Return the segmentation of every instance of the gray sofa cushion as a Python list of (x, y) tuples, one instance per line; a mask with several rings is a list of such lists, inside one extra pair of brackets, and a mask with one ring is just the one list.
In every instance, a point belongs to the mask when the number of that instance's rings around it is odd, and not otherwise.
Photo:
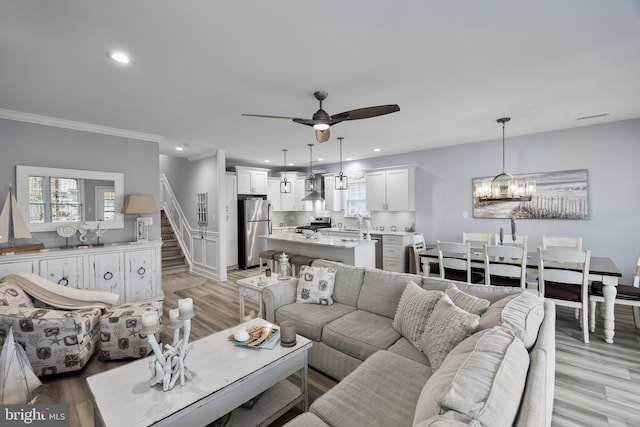
[(544, 318), (544, 298), (531, 292), (525, 292), (504, 298), (490, 305), (486, 312), (480, 317), (480, 329), (486, 329), (496, 326), (503, 326), (513, 331), (523, 342), (528, 350), (532, 347), (536, 340), (538, 335), (539, 328)]
[(286, 423), (283, 427), (329, 427), (329, 425), (324, 422), (318, 417), (316, 415), (309, 412), (305, 412), (292, 420)]
[(512, 426), (515, 420), (524, 388), (529, 366), (529, 355), (523, 344), (510, 330), (500, 327), (495, 327), (477, 333), (468, 338), (451, 351), (440, 368), (429, 379), (421, 392), (414, 418), (414, 425), (441, 413), (446, 408), (460, 413), (477, 421), (483, 426)]
[(409, 282), (421, 283), (423, 277), (417, 275), (398, 273), (374, 269), (369, 269), (365, 271), (364, 280), (357, 305), (358, 309), (363, 310), (391, 318), (394, 318), (397, 307), (401, 296)]
[(323, 327), (327, 324), (355, 310), (355, 307), (339, 303), (335, 303), (329, 306), (323, 305), (296, 303), (292, 303), (278, 308), (276, 312), (276, 324), (286, 320), (293, 320), (296, 324), (296, 332), (314, 341), (320, 341), (322, 337)]
[(456, 282), (449, 280), (431, 277), (422, 277), (422, 288), (429, 290), (438, 290), (445, 291), (451, 284), (455, 284), (458, 289), (464, 292), (477, 297), (488, 300), (492, 303), (497, 301), (507, 296), (522, 292), (521, 288), (515, 288), (500, 286), (489, 286), (482, 284), (472, 284), (461, 282)]
[(355, 307), (357, 303), (363, 281), (365, 269), (361, 267), (356, 267), (337, 262), (318, 259), (312, 262), (312, 266), (317, 267), (332, 267), (337, 268), (333, 293), (333, 301)]
[(430, 368), (387, 351), (379, 351), (372, 355), (350, 375), (342, 380), (328, 392), (313, 402), (310, 410), (328, 424), (336, 427), (369, 426), (411, 426), (417, 400), (421, 390), (430, 375)]
[(324, 327), (322, 339), (325, 344), (335, 349), (358, 359), (363, 360), (370, 356), (378, 350), (385, 349), (389, 347), (400, 338), (400, 334), (394, 330), (391, 324), (391, 319), (361, 310), (356, 310), (341, 317), (329, 323)]
[(455, 305), (470, 313), (480, 316), (486, 311), (490, 304), (489, 300), (480, 298), (460, 290), (453, 282), (445, 292), (451, 299)]
[(418, 362), (424, 365), (430, 366), (429, 361), (424, 352), (419, 350), (408, 340), (404, 337), (402, 337), (392, 345), (392, 346), (388, 348), (388, 351)]

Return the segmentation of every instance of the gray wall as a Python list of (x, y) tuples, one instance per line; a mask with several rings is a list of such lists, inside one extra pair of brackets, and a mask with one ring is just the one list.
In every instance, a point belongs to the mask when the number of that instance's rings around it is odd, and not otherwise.
[(217, 222), (214, 218), (217, 211), (218, 177), (217, 155), (191, 162), (185, 159), (160, 154), (160, 172), (165, 174), (178, 201), (192, 228), (198, 228), (197, 220), (196, 197), (197, 193), (208, 193), (208, 205), (209, 221), (207, 230), (217, 232), (218, 230)]
[[(0, 119), (0, 198), (4, 201), (9, 183), (16, 185), (15, 165), (24, 165), (124, 173), (124, 194), (151, 194), (159, 208), (159, 147), (157, 143), (27, 123), (9, 120)], [(108, 229), (101, 241), (105, 243), (131, 241), (135, 239), (135, 216), (125, 215), (125, 229)], [(54, 232), (34, 232), (34, 238), (49, 247), (63, 246), (66, 241)], [(159, 214), (155, 214), (149, 231), (151, 240), (160, 240)]]
[[(621, 270), (625, 280), (629, 282), (640, 247), (640, 196), (638, 188), (640, 181), (640, 119), (636, 119), (517, 137), (506, 137), (506, 171), (516, 174), (521, 173), (583, 169), (588, 169), (589, 188), (588, 192), (590, 218), (586, 220), (517, 220), (517, 233), (529, 235), (529, 249), (534, 250), (542, 244), (542, 235), (571, 236), (583, 236), (583, 247), (591, 250), (593, 256), (610, 256)], [(344, 171), (405, 164), (416, 165), (416, 231), (424, 234), (427, 241), (433, 243), (437, 240), (461, 240), (463, 231), (498, 233), (500, 227), (510, 230), (509, 219), (476, 219), (472, 217), (472, 188), (471, 181), (473, 177), (493, 176), (502, 171), (502, 140), (496, 140), (426, 150), (400, 155), (374, 158), (356, 162), (349, 162), (343, 165)], [(336, 165), (325, 167), (329, 171), (337, 171)], [(463, 219), (463, 212), (468, 212), (469, 219)]]

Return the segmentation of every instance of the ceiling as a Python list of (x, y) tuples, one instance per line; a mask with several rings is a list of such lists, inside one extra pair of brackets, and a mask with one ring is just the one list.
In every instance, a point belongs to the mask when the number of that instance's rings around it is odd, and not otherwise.
[[(249, 0), (236, 2), (145, 0), (30, 1), (0, 0), (0, 117), (10, 117), (17, 112), (64, 120), (141, 133), (143, 139), (159, 141), (160, 153), (196, 159), (223, 149), (229, 159), (243, 159), (246, 164), (282, 167), (282, 148), (288, 148), (288, 160), (299, 166), (309, 165), (309, 143), (314, 143), (314, 164), (338, 162), (337, 136), (344, 137), (344, 157), (356, 159), (500, 138), (501, 129), (494, 119), (510, 115), (506, 137), (640, 117), (640, 0), (540, 0), (536, 1), (490, 0), (327, 1), (319, 2)], [(317, 90), (329, 91), (323, 107), (330, 114), (373, 105), (398, 104), (401, 112), (369, 119), (343, 122), (332, 127), (330, 141), (316, 144), (313, 129), (290, 121), (244, 117), (240, 113), (266, 114), (310, 118), (319, 106), (312, 93)], [(105, 54), (119, 48), (131, 54), (134, 61), (128, 67), (111, 61)], [(608, 115), (580, 121), (578, 117)]]

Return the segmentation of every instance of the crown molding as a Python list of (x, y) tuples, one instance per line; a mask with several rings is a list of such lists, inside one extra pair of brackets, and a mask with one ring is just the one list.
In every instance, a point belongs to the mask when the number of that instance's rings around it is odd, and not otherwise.
[(147, 141), (159, 143), (164, 140), (164, 136), (144, 133), (109, 127), (57, 118), (15, 111), (3, 109), (0, 109), (0, 118), (30, 123), (61, 128), (114, 136)]
[(187, 160), (191, 162), (204, 159), (210, 157), (215, 156), (218, 154), (218, 150), (214, 149), (198, 155), (192, 156), (187, 157)]

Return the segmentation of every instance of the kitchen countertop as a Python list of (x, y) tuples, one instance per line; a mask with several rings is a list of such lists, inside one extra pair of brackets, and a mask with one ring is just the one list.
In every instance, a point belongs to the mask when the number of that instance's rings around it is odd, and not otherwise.
[[(375, 235), (373, 234), (384, 235), (394, 235), (403, 236), (414, 235), (416, 232), (397, 231), (393, 232), (388, 230), (383, 231), (377, 230), (370, 230), (370, 234)], [(324, 232), (328, 231), (335, 232), (354, 233), (358, 233), (358, 229), (352, 228), (332, 228), (322, 229)], [(363, 229), (363, 234), (367, 234), (366, 233)]]
[(285, 234), (280, 234), (265, 236), (261, 236), (273, 241), (294, 242), (312, 245), (333, 247), (340, 248), (353, 248), (362, 246), (375, 245), (376, 241), (375, 240), (369, 241), (361, 241), (330, 236), (320, 236), (317, 238), (306, 238), (300, 233), (287, 233)]

